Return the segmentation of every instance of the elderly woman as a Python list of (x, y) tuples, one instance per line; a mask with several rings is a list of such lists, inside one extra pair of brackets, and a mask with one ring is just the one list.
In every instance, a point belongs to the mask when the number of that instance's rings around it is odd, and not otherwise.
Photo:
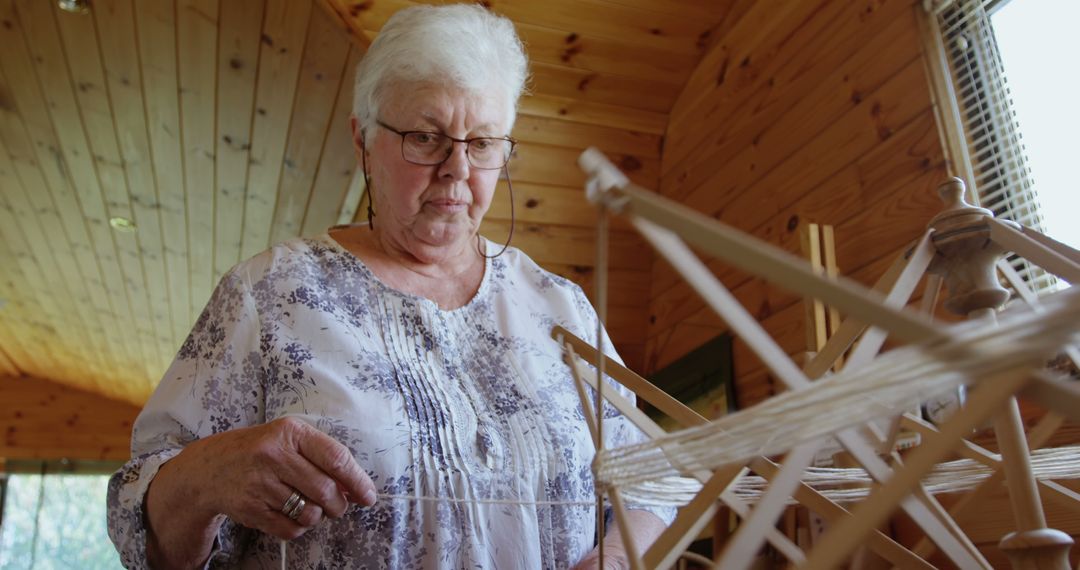
[[(492, 244), (477, 234), (514, 143), (509, 137), (528, 66), (512, 24), (475, 6), (413, 7), (395, 14), (372, 44), (358, 70), (352, 124), (358, 161), (364, 165), (375, 213), (369, 224), (336, 228), (319, 238), (291, 240), (238, 265), (225, 276), (134, 428), (132, 460), (112, 478), (109, 494), (109, 530), (126, 567), (277, 567), (283, 551), (289, 568), (596, 568), (595, 512), (590, 464), (594, 454), (572, 380), (549, 331), (556, 324), (595, 341), (596, 317), (580, 288), (540, 268), (521, 251)], [(651, 542), (672, 512), (630, 511), (639, 543)], [(613, 410), (604, 421), (608, 447), (632, 442), (641, 435)], [(604, 540), (606, 561), (626, 565), (619, 535), (611, 526)]]

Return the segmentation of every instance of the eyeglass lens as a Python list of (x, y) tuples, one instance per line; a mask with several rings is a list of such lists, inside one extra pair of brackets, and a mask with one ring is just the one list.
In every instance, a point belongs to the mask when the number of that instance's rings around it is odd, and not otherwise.
[[(431, 165), (443, 163), (452, 151), (453, 140), (446, 136), (437, 133), (419, 132), (414, 132), (404, 135), (402, 142), (403, 156), (407, 161), (424, 165)], [(483, 169), (497, 169), (505, 165), (509, 158), (512, 146), (510, 141), (502, 138), (477, 138), (469, 141), (467, 151), (467, 155), (472, 166)]]

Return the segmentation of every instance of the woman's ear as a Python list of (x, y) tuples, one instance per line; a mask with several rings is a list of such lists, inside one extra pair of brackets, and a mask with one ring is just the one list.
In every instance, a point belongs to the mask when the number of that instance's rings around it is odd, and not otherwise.
[(352, 133), (353, 146), (358, 158), (360, 158), (365, 149), (364, 140), (363, 126), (355, 115), (350, 117), (350, 125)]

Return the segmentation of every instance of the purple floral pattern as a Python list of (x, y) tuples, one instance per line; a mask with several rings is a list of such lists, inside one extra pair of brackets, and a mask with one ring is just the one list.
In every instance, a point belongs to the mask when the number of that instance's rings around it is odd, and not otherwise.
[[(595, 514), (592, 506), (534, 504), (538, 501), (582, 502), (592, 500), (592, 444), (569, 372), (549, 331), (556, 323), (592, 342), (596, 336), (595, 314), (579, 287), (543, 270), (516, 248), (489, 262), (479, 291), (464, 308), (443, 312), (433, 302), (391, 289), (378, 280), (362, 262), (325, 235), (318, 238), (286, 242), (235, 267), (222, 280), (133, 429), (133, 459), (111, 478), (108, 511), (110, 534), (127, 568), (146, 568), (142, 499), (157, 469), (194, 439), (291, 415), (303, 418), (349, 447), (384, 495), (438, 497), (467, 502), (383, 499), (371, 508), (352, 507), (341, 519), (325, 521), (288, 546), (289, 568), (567, 568), (593, 548)], [(226, 521), (207, 567), (279, 567), (278, 540)], [(607, 446), (626, 445), (643, 436), (613, 409), (605, 412)], [(507, 501), (503, 503), (468, 503), (475, 499)], [(654, 511), (670, 521), (674, 511)]]

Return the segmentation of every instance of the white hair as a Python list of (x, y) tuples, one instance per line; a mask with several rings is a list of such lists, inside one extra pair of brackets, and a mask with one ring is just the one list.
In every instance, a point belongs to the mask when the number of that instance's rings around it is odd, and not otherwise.
[(390, 86), (403, 82), (423, 82), (446, 83), (477, 93), (500, 87), (505, 91), (507, 129), (512, 127), (516, 117), (518, 99), (524, 90), (528, 72), (524, 49), (510, 19), (493, 14), (476, 4), (456, 4), (440, 6), (419, 5), (398, 11), (387, 21), (359, 64), (355, 79), (353, 112), (363, 126), (366, 138), (374, 126), (382, 98)]

